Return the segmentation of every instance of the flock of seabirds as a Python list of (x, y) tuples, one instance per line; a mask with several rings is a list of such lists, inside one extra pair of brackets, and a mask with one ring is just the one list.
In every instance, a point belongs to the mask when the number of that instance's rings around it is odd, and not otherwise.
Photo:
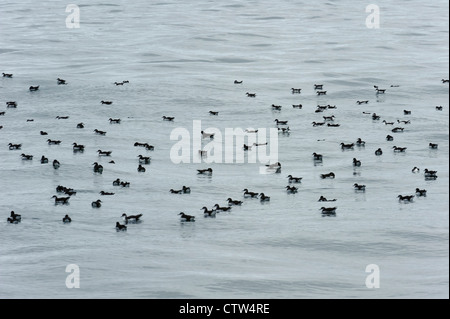
[[(235, 206), (241, 206), (245, 201), (227, 198), (228, 207), (216, 204), (210, 209), (202, 207), (204, 217), (215, 217), (217, 213), (229, 211)], [(67, 205), (71, 197), (76, 195), (77, 191), (59, 184), (55, 189), (59, 195), (53, 195), (55, 205)], [(143, 214), (129, 215), (122, 213), (122, 222), (116, 222), (115, 227), (117, 231), (126, 231), (128, 223), (140, 223)], [(392, 135), (387, 135), (385, 140), (393, 142), (395, 133), (400, 133), (404, 131), (404, 125), (412, 124), (410, 120), (398, 120), (394, 123), (383, 120), (382, 124), (392, 126)], [(423, 197), (427, 195), (427, 190), (416, 188), (414, 194), (399, 194), (397, 197), (400, 202), (412, 202), (415, 197)], [(296, 194), (299, 188), (294, 185), (302, 182), (302, 177), (287, 175), (288, 184), (285, 188), (288, 194)], [(270, 202), (270, 197), (263, 193), (259, 193), (244, 189), (242, 198), (257, 198), (262, 202)], [(339, 127), (341, 125), (334, 122), (335, 116), (323, 116), (323, 122), (312, 122), (313, 126)], [(341, 150), (347, 150), (365, 147), (365, 141), (359, 138), (353, 143), (340, 143)], [(151, 164), (151, 157), (139, 155), (137, 171), (141, 173), (146, 173), (146, 165)], [(337, 206), (324, 204), (320, 209), (323, 216), (336, 216)], [(289, 122), (274, 119), (280, 134), (290, 134)], [(15, 224), (20, 223), (22, 219), (21, 215), (11, 211), (10, 216), (6, 218), (8, 223)], [(438, 178), (436, 171), (425, 168), (423, 172), (425, 180), (434, 180)], [(196, 217), (180, 211), (179, 215), (182, 222), (194, 222)], [(191, 187), (183, 186), (180, 190), (170, 189), (171, 194), (191, 194)], [(314, 113), (321, 113), (329, 109), (336, 109), (336, 105), (318, 105)], [(281, 163), (266, 164), (267, 169), (277, 173), (281, 173)], [(318, 96), (327, 94), (323, 84), (314, 84), (314, 90)], [(135, 142), (133, 146), (144, 148), (148, 151), (154, 151), (154, 146), (147, 143)], [(111, 183), (116, 187), (130, 187), (130, 182), (123, 181), (118, 178)], [(97, 162), (93, 162), (93, 173), (98, 174), (103, 174), (103, 166)], [(73, 142), (73, 153), (84, 153), (85, 146)], [(6, 107), (8, 112), (18, 107), (17, 101), (6, 101)], [(22, 144), (11, 143), (7, 145), (11, 151), (22, 151)], [(212, 175), (213, 171), (211, 168), (197, 170), (198, 175)], [(353, 186), (356, 192), (365, 192), (366, 185), (355, 183)], [(323, 159), (323, 154), (313, 153), (312, 156), (315, 163), (321, 163)], [(35, 156), (25, 153), (20, 153), (21, 160), (32, 161)], [(386, 89), (374, 85), (375, 95), (386, 94)], [(111, 157), (112, 151), (97, 150), (98, 156)], [(319, 175), (321, 179), (332, 179), (336, 177), (334, 172)], [(245, 152), (262, 145), (255, 143), (251, 145), (242, 145)], [(393, 145), (392, 151), (402, 153), (406, 152), (407, 148)], [(381, 117), (375, 113), (363, 112), (365, 114), (370, 115), (373, 121), (381, 121)], [(321, 195), (318, 201), (323, 203), (336, 202), (338, 199), (328, 199)], [(59, 145), (63, 141), (47, 138), (48, 145)], [(91, 203), (92, 208), (100, 208), (103, 201), (99, 199)], [(355, 167), (360, 167), (363, 163), (354, 157), (351, 164)], [(202, 137), (206, 139), (213, 139), (215, 135), (202, 131)], [(121, 124), (121, 118), (109, 118), (110, 124)], [(61, 163), (55, 158), (52, 163), (54, 169), (59, 170)], [(40, 164), (49, 164), (50, 160), (43, 155), (40, 159)], [(302, 88), (291, 88), (291, 94), (301, 94)], [(66, 80), (57, 77), (57, 85), (67, 85)], [(69, 223), (73, 220), (66, 214), (61, 221), (65, 223)], [(272, 104), (271, 109), (279, 112), (283, 106)], [(117, 86), (121, 86), (129, 84), (128, 80), (113, 83)], [(40, 86), (29, 86), (29, 92), (39, 91)], [(356, 105), (369, 104), (369, 100), (357, 100)], [(379, 147), (375, 152), (375, 156), (383, 156), (383, 150)], [(175, 117), (163, 116), (162, 121), (174, 121)], [(439, 145), (430, 142), (428, 148), (437, 150)], [(93, 133), (105, 136), (107, 132), (95, 129)], [(100, 191), (101, 196), (111, 196), (115, 193)], [(410, 171), (416, 174), (421, 172), (421, 168), (415, 167)], [(246, 96), (250, 98), (256, 98), (256, 93), (247, 92)], [(76, 125), (76, 129), (84, 129), (85, 125), (81, 122)], [(218, 116), (220, 112), (214, 111), (208, 111), (211, 116)], [(12, 78), (14, 74), (2, 73), (4, 78)], [(101, 100), (101, 104), (110, 105), (114, 102)], [(257, 133), (257, 130), (246, 130), (246, 134)], [(413, 113), (406, 109), (402, 112), (407, 116)], [(208, 156), (205, 151), (199, 150), (200, 156)], [(241, 85), (243, 81), (234, 80), (234, 85)], [(293, 108), (302, 109), (302, 104), (295, 104)], [(436, 106), (436, 111), (442, 111), (444, 106)], [(56, 119), (67, 119), (69, 116), (57, 116)], [(442, 84), (449, 83), (449, 79), (441, 79)], [(44, 131), (40, 131), (40, 135), (45, 136), (49, 134)], [(7, 112), (3, 111), (0, 116), (5, 116)], [(0, 130), (5, 128), (0, 124)], [(114, 164), (114, 159), (108, 162)], [(391, 85), (392, 88), (398, 85)], [(27, 119), (28, 122), (34, 119)]]

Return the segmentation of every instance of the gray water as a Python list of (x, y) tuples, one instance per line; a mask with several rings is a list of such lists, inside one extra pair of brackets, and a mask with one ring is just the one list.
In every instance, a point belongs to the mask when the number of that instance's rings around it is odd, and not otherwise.
[[(66, 3), (59, 1), (0, 1), (0, 72), (15, 74), (12, 79), (0, 78), (0, 111), (7, 111), (0, 119), (0, 260), (0, 298), (448, 298), (449, 282), (448, 158), (449, 154), (448, 85), (440, 81), (449, 75), (448, 1), (380, 1), (380, 29), (366, 28), (366, 4), (355, 0), (318, 2), (294, 1), (123, 1), (117, 0), (80, 2), (80, 29), (66, 29)], [(279, 135), (279, 160), (282, 165), (281, 174), (260, 174), (261, 163), (223, 164), (173, 164), (170, 157), (172, 129), (185, 128), (192, 132), (193, 120), (202, 120), (202, 128), (273, 128), (275, 119), (289, 120), (291, 135)], [(214, 218), (204, 218), (200, 207), (226, 204), (227, 197), (244, 200), (244, 204)], [(78, 190), (67, 206), (55, 206), (52, 197), (58, 184)], [(123, 214), (143, 213), (141, 224), (129, 224), (127, 232), (116, 232), (114, 226)], [(67, 289), (65, 269), (71, 263), (80, 268), (80, 289)], [(371, 290), (365, 285), (368, 264), (378, 264), (380, 271), (380, 288)], [(428, 189), (427, 198), (415, 198), (412, 203), (399, 203), (397, 195), (414, 194), (415, 187)], [(297, 194), (286, 194), (287, 174), (304, 177)], [(411, 120), (403, 133), (394, 134), (381, 121)], [(313, 127), (310, 123), (332, 113), (341, 127)], [(243, 199), (243, 188), (269, 195), (272, 201), (263, 205), (256, 199)], [(366, 147), (342, 152), (339, 143), (352, 143), (359, 137), (366, 141)], [(136, 172), (139, 154), (153, 157), (146, 173)], [(60, 170), (38, 163), (41, 155), (61, 161)], [(336, 217), (321, 217), (321, 206), (338, 206)], [(15, 225), (5, 222), (11, 210), (22, 215), (22, 223)], [(196, 216), (196, 223), (182, 223), (177, 214), (182, 211)], [(438, 171), (438, 180), (425, 181), (422, 171), (426, 168)], [(169, 194), (170, 188), (192, 187), (190, 195)], [(316, 104), (337, 105), (337, 109), (315, 114)], [(198, 177), (195, 169), (214, 168), (213, 177)], [(91, 164), (97, 160), (106, 168), (102, 175), (94, 174)], [(84, 154), (72, 153), (72, 142), (87, 145)], [(328, 95), (318, 97), (313, 88), (313, 84), (322, 83)], [(147, 142), (155, 146), (154, 152), (132, 146), (136, 142)], [(115, 178), (131, 182), (131, 188), (112, 187)], [(323, 164), (313, 165), (312, 152), (324, 154)], [(366, 193), (354, 193), (353, 183), (367, 184)], [(322, 180), (318, 175), (332, 171), (337, 175), (335, 180)], [(111, 158), (98, 158), (97, 149), (113, 151)], [(23, 143), (22, 151), (9, 151), (7, 143)], [(405, 155), (392, 152), (392, 145), (407, 147)], [(319, 196), (338, 199), (335, 203), (317, 203)], [(91, 209), (91, 202), (101, 198), (104, 205), (99, 209)], [(35, 155), (33, 162), (21, 161), (20, 153)], [(18, 109), (6, 109), (5, 101), (18, 101)], [(385, 95), (375, 95), (374, 84), (387, 89)], [(362, 112), (378, 113), (382, 119), (376, 122)], [(59, 146), (47, 146), (47, 138), (62, 140)], [(108, 118), (122, 118), (121, 125), (110, 125)], [(360, 168), (351, 167), (354, 156), (363, 162)], [(60, 220), (68, 213), (73, 221), (68, 226)], [(66, 78), (68, 85), (56, 85), (56, 77)], [(101, 190), (117, 193), (112, 197), (99, 196)], [(284, 106), (280, 112), (271, 111), (272, 103)], [(162, 121), (163, 115), (176, 117), (174, 123)], [(94, 135), (93, 129), (108, 131), (106, 136)], [(429, 150), (429, 142), (439, 143), (439, 150)], [(40, 85), (40, 91), (28, 92), (29, 85)], [(115, 86), (114, 81), (130, 80), (130, 84)], [(382, 147), (384, 156), (374, 156), (375, 149)], [(303, 89), (301, 94), (291, 94), (291, 87)], [(395, 136), (395, 142), (385, 141), (387, 133)], [(85, 122), (85, 130), (75, 129), (78, 122)], [(255, 99), (246, 97), (245, 92), (257, 92)], [(101, 105), (100, 100), (113, 100), (113, 105)], [(370, 100), (368, 105), (357, 105), (356, 100)], [(422, 170), (418, 175), (410, 171), (415, 165)], [(219, 111), (219, 116), (209, 116), (209, 110)], [(303, 109), (293, 109), (291, 105), (302, 103)], [(404, 116), (403, 109), (412, 110), (412, 115)], [(437, 105), (445, 106), (442, 112), (434, 110)], [(68, 120), (58, 120), (55, 116), (69, 116)], [(39, 136), (42, 129), (50, 135)]]

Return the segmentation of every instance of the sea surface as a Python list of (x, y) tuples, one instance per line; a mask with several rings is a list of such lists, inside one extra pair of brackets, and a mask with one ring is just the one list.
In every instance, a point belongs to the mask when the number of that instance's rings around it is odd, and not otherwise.
[[(0, 234), (0, 298), (139, 298), (154, 299), (227, 298), (298, 299), (351, 298), (449, 298), (449, 86), (440, 80), (449, 78), (449, 1), (309, 1), (287, 0), (275, 1), (145, 1), (97, 0), (77, 2), (80, 15), (79, 28), (66, 28), (66, 1), (0, 1), (0, 72), (13, 73), (13, 78), (0, 78), (0, 127)], [(174, 129), (185, 129), (193, 140), (194, 121), (201, 121), (202, 130), (259, 129), (277, 128), (274, 119), (289, 120), (290, 134), (276, 134), (281, 174), (265, 170), (266, 163), (200, 163), (194, 141), (190, 146), (190, 163), (174, 164), (170, 154), (177, 141), (170, 138)], [(202, 206), (225, 205), (228, 197), (244, 201), (243, 205), (204, 219)], [(67, 205), (55, 205), (52, 198), (59, 184), (77, 190)], [(141, 224), (128, 224), (127, 232), (117, 232), (115, 226), (123, 214), (143, 214)], [(68, 289), (66, 267), (73, 264), (79, 267), (79, 288)], [(368, 4), (379, 6), (380, 28), (367, 28)], [(397, 195), (413, 195), (416, 188), (427, 189), (427, 197), (417, 197), (410, 203), (399, 202)], [(268, 203), (242, 197), (244, 188), (272, 197)], [(303, 178), (296, 194), (287, 194), (288, 174)], [(145, 173), (137, 173), (138, 155), (152, 156)], [(311, 126), (333, 114), (340, 127)], [(359, 138), (365, 140), (365, 146), (343, 151), (339, 143), (353, 143)], [(23, 216), (21, 224), (9, 224), (6, 220), (12, 210)], [(379, 288), (367, 288), (366, 277), (379, 274)], [(337, 207), (335, 217), (322, 217), (320, 207)], [(437, 170), (438, 179), (426, 181), (423, 174), (424, 169)], [(169, 189), (179, 189), (184, 185), (191, 187), (191, 194), (170, 194)], [(195, 222), (180, 222), (180, 211), (197, 217)], [(132, 183), (129, 188), (112, 187), (116, 178)], [(85, 153), (72, 153), (73, 142), (86, 145)], [(213, 176), (197, 176), (197, 169), (213, 168)], [(318, 97), (313, 84), (323, 84), (327, 94)], [(94, 174), (92, 163), (99, 162), (104, 168), (103, 174)], [(135, 141), (154, 145), (154, 152), (134, 145)], [(366, 184), (366, 192), (354, 192), (353, 183)], [(337, 105), (321, 113), (314, 113), (318, 105)], [(323, 163), (314, 163), (312, 152), (323, 154)], [(8, 143), (22, 143), (22, 150), (8, 150)], [(111, 157), (98, 157), (98, 149), (112, 151)], [(320, 174), (335, 172), (334, 180), (320, 179)], [(379, 273), (365, 272), (368, 265), (378, 265)], [(394, 153), (392, 146), (407, 147), (406, 153)], [(93, 209), (90, 202), (102, 199), (102, 208)], [(35, 155), (32, 161), (21, 160), (21, 153)], [(47, 145), (48, 138), (62, 141), (61, 145)], [(405, 127), (404, 133), (391, 133), (392, 127)], [(71, 224), (61, 223), (65, 213), (73, 219)], [(6, 108), (6, 101), (17, 101), (17, 108)], [(353, 168), (352, 159), (362, 160), (362, 167)], [(321, 195), (337, 202), (318, 203)], [(108, 132), (104, 137), (94, 134), (94, 128)], [(121, 118), (121, 124), (110, 124), (108, 118)], [(56, 158), (62, 166), (56, 171), (51, 163)], [(50, 164), (40, 164), (42, 154), (49, 158)], [(99, 196), (101, 190), (116, 193), (112, 196)], [(374, 85), (386, 90), (385, 94), (376, 94)], [(428, 149), (429, 142), (439, 144), (438, 150)], [(174, 122), (163, 121), (161, 116), (174, 116)], [(57, 77), (67, 80), (67, 85), (57, 85)], [(272, 111), (271, 104), (282, 105), (281, 111)], [(29, 92), (30, 85), (40, 85), (39, 91)], [(370, 114), (377, 113), (382, 119), (373, 122)], [(301, 94), (292, 94), (291, 88), (302, 88)], [(387, 133), (394, 136), (394, 142), (385, 141)], [(383, 149), (383, 156), (374, 156), (377, 148)], [(112, 105), (101, 105), (100, 100), (114, 101)], [(357, 100), (369, 100), (368, 104), (357, 105)], [(246, 92), (257, 93), (255, 98), (246, 97)], [(293, 109), (292, 104), (302, 104), (303, 109)], [(399, 124), (396, 120), (410, 120), (410, 124)], [(222, 149), (233, 153), (233, 144)], [(219, 116), (210, 116), (209, 111), (219, 111)], [(113, 83), (128, 80), (122, 87)], [(410, 172), (417, 165), (421, 173)], [(396, 125), (383, 125), (383, 119)], [(82, 121), (85, 129), (75, 128)]]

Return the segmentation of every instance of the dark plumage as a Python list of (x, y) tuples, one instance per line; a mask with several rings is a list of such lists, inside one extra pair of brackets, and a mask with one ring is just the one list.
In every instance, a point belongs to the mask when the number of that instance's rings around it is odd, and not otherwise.
[(96, 162), (95, 162), (91, 165), (94, 165), (94, 168), (93, 169), (94, 173), (102, 174), (103, 172), (103, 166)]
[(195, 220), (195, 216), (185, 214), (184, 212), (180, 212), (179, 214), (181, 217), (181, 221), (190, 222), (194, 222)]
[(338, 200), (335, 199), (329, 200), (323, 196), (320, 196), (319, 200), (317, 201), (320, 202), (333, 202)]
[(298, 189), (297, 187), (291, 186), (286, 186), (285, 188), (288, 194), (292, 194), (297, 193)]
[(203, 175), (212, 175), (213, 171), (211, 168), (207, 168), (209, 169), (201, 169), (197, 170), (198, 174)]
[(100, 208), (101, 206), (102, 201), (99, 199), (97, 200), (92, 202), (91, 205), (93, 208)]
[(335, 215), (336, 213), (336, 211), (337, 207), (321, 207), (320, 210), (321, 210), (323, 215)]
[(220, 204), (215, 204), (213, 207), (214, 210), (219, 211), (230, 211), (231, 209), (231, 207), (227, 206), (229, 207), (222, 207), (218, 205)]
[(335, 178), (335, 174), (332, 172), (331, 172), (327, 174), (322, 174), (320, 175), (321, 179), (333, 179)]
[(244, 189), (243, 191), (244, 193), (244, 197), (248, 197), (255, 198), (260, 194), (255, 192), (251, 192), (247, 189)]
[(127, 230), (127, 226), (126, 225), (122, 225), (118, 222), (116, 222), (116, 227), (115, 227), (117, 231), (125, 231)]
[(353, 143), (348, 144), (342, 143), (340, 143), (341, 149), (353, 149), (355, 144)]
[(293, 177), (292, 175), (288, 175), (287, 177), (289, 181), (289, 183), (300, 183), (302, 181), (303, 177)]
[(55, 202), (55, 204), (68, 204), (68, 202), (70, 198), (71, 197), (58, 197), (55, 195), (51, 198), (54, 198)]
[(424, 197), (427, 196), (427, 190), (423, 189), (416, 188), (416, 195), (420, 197)]
[(243, 202), (238, 200), (234, 200), (230, 198), (228, 198), (227, 201), (228, 201), (228, 205), (231, 206), (238, 206), (242, 205)]
[(121, 217), (123, 217), (127, 225), (129, 222), (133, 222), (136, 223), (140, 221), (140, 219), (143, 215), (144, 214), (130, 215), (128, 216), (127, 214), (123, 213)]
[(416, 196), (412, 195), (398, 195), (399, 201), (405, 201), (410, 202), (414, 200), (412, 199)]
[(59, 161), (55, 159), (52, 164), (54, 169), (59, 169), (61, 165)]
[(323, 159), (323, 155), (315, 153), (313, 153), (313, 157), (315, 161), (322, 161)]

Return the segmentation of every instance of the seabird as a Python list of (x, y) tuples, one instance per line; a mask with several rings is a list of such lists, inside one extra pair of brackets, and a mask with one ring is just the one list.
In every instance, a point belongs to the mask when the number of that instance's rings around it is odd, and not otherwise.
[(103, 172), (103, 166), (96, 162), (95, 162), (91, 165), (95, 165), (94, 166), (93, 170), (95, 174), (96, 173), (102, 174)]
[(242, 205), (243, 202), (238, 200), (233, 200), (230, 198), (228, 198), (227, 201), (228, 201), (228, 205), (231, 206), (238, 206)]
[(313, 154), (312, 154), (315, 161), (322, 161), (323, 157), (323, 155), (319, 154), (318, 154), (314, 152)]
[(353, 166), (358, 167), (362, 166), (361, 165), (361, 161), (356, 159), (357, 158), (353, 158)]
[(184, 212), (180, 212), (179, 215), (181, 215), (180, 219), (182, 220), (180, 221), (190, 222), (194, 222), (195, 220), (195, 216), (185, 214)]
[(182, 189), (183, 193), (186, 194), (190, 194), (191, 192), (191, 188), (186, 186), (183, 186)]
[(356, 191), (365, 191), (366, 187), (366, 185), (361, 185), (357, 183), (356, 183), (353, 185)]
[(287, 178), (289, 179), (289, 183), (301, 183), (301, 182), (303, 178), (304, 177), (293, 177), (292, 175), (288, 175)]
[(120, 118), (115, 119), (111, 118), (109, 118), (110, 125), (111, 124), (120, 124), (121, 120)]
[(97, 200), (92, 202), (91, 205), (93, 208), (100, 208), (101, 206), (102, 201), (99, 199)]
[(374, 85), (374, 87), (376, 91), (377, 94), (384, 94), (386, 91), (386, 89), (379, 89), (379, 87)]
[(22, 153), (21, 156), (23, 160), (31, 160), (33, 159), (33, 155), (30, 155)]
[(321, 207), (320, 210), (321, 210), (323, 215), (335, 215), (336, 213), (336, 211), (337, 207)]
[(61, 141), (59, 140), (54, 140), (48, 139), (47, 141), (49, 145), (60, 145), (61, 143)]
[(127, 214), (123, 213), (121, 217), (123, 217), (127, 225), (129, 223), (127, 222), (132, 222), (136, 223), (140, 221), (140, 219), (143, 215), (144, 214), (140, 214), (127, 216)]
[(338, 200), (335, 199), (329, 200), (323, 196), (320, 196), (319, 200), (317, 201), (320, 202), (333, 202)]
[(55, 205), (58, 204), (68, 204), (68, 200), (70, 199), (70, 195), (69, 197), (58, 197), (55, 195), (51, 197), (55, 199)]
[[(220, 204), (215, 204), (213, 207), (214, 210), (219, 211), (230, 211), (231, 209), (231, 207), (222, 207), (218, 205)], [(204, 208), (206, 208), (205, 206)]]
[(277, 105), (273, 104), (271, 106), (273, 110), (281, 110), (282, 106), (281, 105)]
[(22, 146), (22, 144), (16, 144), (10, 143), (8, 144), (9, 146), (9, 150), (20, 150)]
[(298, 189), (297, 187), (291, 186), (287, 186), (285, 187), (288, 194), (292, 194), (297, 193)]
[(125, 231), (127, 230), (127, 226), (126, 225), (122, 225), (118, 222), (116, 222), (116, 230), (119, 231)]
[(69, 217), (70, 216), (66, 214), (63, 218), (63, 220), (62, 218), (63, 223), (69, 223), (73, 220)]
[(275, 119), (274, 122), (276, 122), (277, 125), (287, 125), (288, 121), (281, 121), (277, 119)]
[(429, 143), (429, 148), (434, 149), (438, 149), (438, 144), (433, 143)]
[(54, 169), (59, 169), (60, 165), (61, 165), (59, 161), (55, 159), (52, 164)]
[(110, 156), (112, 152), (113, 151), (103, 151), (99, 149), (97, 152), (99, 155), (100, 156)]
[(11, 211), (10, 216), (11, 219), (15, 221), (21, 221), (21, 215), (19, 214), (17, 214), (13, 211)]
[(251, 192), (247, 189), (245, 189), (243, 190), (244, 194), (244, 197), (248, 197), (255, 198), (259, 195), (259, 193)]
[(358, 138), (356, 142), (356, 145), (360, 147), (366, 146), (365, 145), (365, 143), (367, 143), (360, 138)]
[(198, 174), (209, 175), (211, 175), (213, 171), (211, 168), (207, 168), (209, 169), (203, 169), (197, 170), (198, 172)]
[(400, 147), (394, 146), (392, 147), (395, 153), (396, 152), (405, 152), (407, 148), (408, 147)]
[(335, 178), (335, 174), (332, 172), (331, 172), (327, 174), (322, 174), (319, 176), (323, 179), (327, 179), (328, 178), (333, 179)]
[(94, 129), (94, 132), (99, 135), (103, 135), (102, 136), (106, 135), (107, 132), (96, 129)]
[(399, 201), (406, 201), (411, 202), (415, 196), (416, 195), (398, 195)]
[(354, 145), (354, 143), (349, 144), (341, 143), (340, 144), (342, 149), (353, 149)]
[(72, 145), (73, 145), (73, 151), (76, 152), (84, 152), (85, 146), (83, 145), (78, 144), (74, 142)]
[(426, 197), (427, 195), (427, 190), (423, 189), (416, 188), (416, 195), (419, 197)]
[(116, 194), (111, 192), (110, 192), (100, 191), (99, 194), (103, 196), (112, 196)]

